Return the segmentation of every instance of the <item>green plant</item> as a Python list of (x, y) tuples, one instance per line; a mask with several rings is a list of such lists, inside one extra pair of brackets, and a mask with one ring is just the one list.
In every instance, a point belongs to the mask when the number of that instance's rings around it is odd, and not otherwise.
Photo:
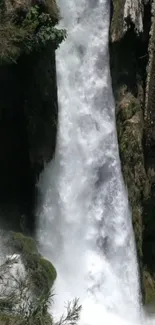
[[(29, 277), (29, 273), (22, 273), (20, 263), (17, 272), (12, 272), (13, 268), (16, 263), (20, 262), (20, 256), (16, 255), (15, 257), (12, 257), (6, 260), (4, 264), (0, 266), (0, 322), (2, 319), (2, 324), (6, 325), (10, 324), (11, 325), (17, 324), (20, 325), (76, 325), (79, 319), (82, 306), (79, 304), (79, 300), (75, 299), (67, 304), (66, 309), (66, 313), (62, 315), (60, 319), (56, 322), (53, 321), (52, 317), (48, 314), (48, 310), (53, 300), (53, 294), (49, 288), (46, 292), (42, 292), (41, 296), (36, 296), (33, 294), (31, 282)], [(46, 268), (49, 268), (47, 261), (43, 263), (46, 264)]]
[(22, 26), (23, 30), (28, 31), (28, 34), (23, 45), (26, 52), (29, 52), (33, 50), (36, 50), (46, 45), (46, 43), (50, 41), (54, 49), (56, 49), (63, 40), (65, 39), (66, 35), (66, 31), (61, 29), (60, 30), (54, 27), (53, 18), (47, 13), (39, 13), (39, 8), (40, 7), (36, 6), (35, 7), (31, 7), (31, 8), (28, 13), (22, 24)]
[(55, 325), (76, 325), (79, 319), (80, 315), (80, 314), (82, 307), (83, 306), (79, 305), (79, 301), (76, 297), (72, 302), (68, 302), (68, 303), (66, 307), (67, 312), (66, 315), (63, 314), (58, 322), (55, 323)]
[(29, 53), (33, 51), (38, 51), (45, 46), (49, 41), (54, 49), (58, 48), (60, 44), (66, 37), (66, 31), (62, 29), (58, 29), (54, 27), (56, 20), (48, 13), (40, 12), (40, 8), (37, 6), (31, 6), (27, 12), (26, 17), (21, 20), (19, 15), (13, 13), (9, 15), (1, 11), (0, 14), (0, 60), (3, 64), (3, 62), (16, 62), (16, 61), (22, 53)]

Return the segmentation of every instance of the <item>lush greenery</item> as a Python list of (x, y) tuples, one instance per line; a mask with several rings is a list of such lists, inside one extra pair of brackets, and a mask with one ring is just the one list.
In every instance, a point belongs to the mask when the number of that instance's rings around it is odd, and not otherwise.
[(52, 17), (50, 13), (40, 11), (39, 6), (31, 6), (26, 12), (26, 13), (22, 15), (21, 12), (15, 13), (17, 12), (8, 13), (1, 9), (0, 16), (0, 58), (1, 62), (15, 62), (19, 57), (23, 53), (29, 53), (33, 51), (37, 51), (44, 47), (49, 41), (54, 49), (58, 48), (59, 44), (65, 39), (66, 35), (66, 31), (55, 27), (56, 21), (55, 17)]

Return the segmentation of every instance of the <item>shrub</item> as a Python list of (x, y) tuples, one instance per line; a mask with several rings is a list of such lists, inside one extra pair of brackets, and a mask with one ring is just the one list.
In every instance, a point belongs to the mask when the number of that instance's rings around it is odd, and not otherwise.
[(55, 322), (48, 313), (48, 309), (51, 304), (53, 296), (50, 290), (49, 290), (38, 297), (34, 296), (31, 289), (31, 281), (29, 281), (29, 276), (26, 272), (24, 275), (21, 271), (21, 264), (19, 264), (19, 269), (14, 270), (13, 268), (16, 263), (20, 262), (20, 257), (19, 255), (6, 260), (4, 264), (0, 266), (0, 324), (7, 325), (61, 325), (76, 325), (79, 319), (81, 308), (78, 299), (73, 300), (73, 302), (69, 302), (66, 307), (67, 313), (61, 317), (59, 321)]
[(30, 7), (25, 16), (26, 17), (21, 18), (19, 13), (18, 15), (14, 13), (8, 14), (3, 11), (0, 12), (0, 59), (1, 63), (6, 62), (16, 62), (20, 55), (24, 52), (28, 54), (33, 51), (39, 51), (43, 47), (49, 42), (54, 49), (58, 48), (61, 42), (65, 39), (66, 35), (66, 31), (61, 29), (60, 30), (55, 27), (56, 19), (48, 13), (40, 12), (40, 8), (37, 6), (33, 6), (35, 7)]

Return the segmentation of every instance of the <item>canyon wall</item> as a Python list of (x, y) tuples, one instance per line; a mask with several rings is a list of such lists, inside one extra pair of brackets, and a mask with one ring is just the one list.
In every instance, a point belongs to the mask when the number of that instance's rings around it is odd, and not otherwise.
[(155, 295), (155, 242), (154, 238), (155, 222), (154, 196), (155, 168), (155, 162), (154, 147), (155, 143), (154, 128), (154, 116), (155, 112), (154, 99), (154, 67), (155, 60), (154, 55), (154, 29), (155, 25), (154, 10), (154, 4), (152, 1), (136, 0), (124, 0), (122, 6), (122, 1), (117, 0), (113, 0), (111, 8), (110, 49), (110, 60), (113, 89), (116, 103), (116, 116), (120, 155), (124, 180), (128, 190), (128, 195), (132, 210), (133, 222), (137, 248), (138, 259), (140, 268), (141, 280), (145, 303), (154, 303)]

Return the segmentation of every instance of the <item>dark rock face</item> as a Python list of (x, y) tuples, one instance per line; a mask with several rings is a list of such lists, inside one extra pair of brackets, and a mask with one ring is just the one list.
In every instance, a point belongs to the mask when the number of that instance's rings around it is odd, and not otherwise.
[[(18, 254), (26, 271), (25, 283), (33, 294), (33, 300), (30, 306), (28, 300), (25, 301), (29, 310), (29, 317), (26, 309), (18, 320), (12, 309), (5, 310), (6, 303), (9, 309), (9, 301), (1, 301), (1, 311), (0, 320), (8, 324), (16, 323), (21, 324), (52, 324), (52, 320), (47, 310), (50, 291), (56, 277), (56, 271), (53, 265), (39, 254), (35, 243), (32, 238), (35, 232), (35, 209), (36, 201), (39, 195), (36, 188), (36, 183), (45, 163), (51, 160), (55, 150), (57, 123), (57, 90), (56, 83), (55, 50), (66, 36), (65, 30), (58, 30), (54, 27), (59, 19), (59, 12), (55, 0), (32, 1), (28, 0), (3, 0), (0, 6), (1, 25), (0, 32), (0, 135), (0, 229), (0, 236), (4, 255)], [(11, 306), (19, 305), (16, 299), (12, 298)], [(0, 269), (5, 273), (3, 264)]]
[(55, 26), (59, 19), (59, 11), (55, 0), (31, 1), (33, 0), (3, 0), (0, 6), (1, 25), (0, 32), (1, 47), (0, 52), (0, 148), (1, 152), (0, 159), (0, 223), (1, 227), (13, 230), (23, 231), (33, 233), (35, 226), (35, 204), (38, 194), (35, 187), (39, 174), (42, 170), (45, 163), (49, 161), (53, 157), (55, 148), (57, 123), (57, 95), (56, 80), (55, 57), (55, 50), (66, 36), (65, 30), (58, 30)]
[(129, 200), (132, 208), (133, 222), (141, 275), (142, 289), (144, 289), (145, 303), (151, 303), (155, 301), (155, 257), (154, 252), (155, 248), (154, 231), (155, 227), (154, 200), (155, 193), (154, 188), (155, 177), (154, 132), (154, 66), (154, 28), (155, 23), (154, 12), (154, 5), (149, 1), (138, 0), (128, 1), (128, 9), (125, 1), (121, 4), (119, 0), (113, 0), (113, 5), (110, 35), (110, 43), (111, 69), (113, 88), (116, 104), (116, 112), (118, 136), (121, 162), (124, 179), (128, 189)]
[(43, 166), (43, 162), (49, 161), (53, 156), (55, 149), (56, 136), (57, 122), (57, 98), (56, 75), (55, 58), (55, 54), (53, 50), (49, 45), (48, 47), (39, 53), (33, 54), (27, 61), (22, 58), (20, 68), (22, 79), (22, 71), (24, 71), (24, 85), (23, 89), (24, 109), (26, 121), (28, 136), (29, 150), (30, 162), (32, 167), (36, 174), (40, 172)]
[(35, 187), (36, 182), (44, 163), (50, 160), (53, 156), (55, 148), (57, 119), (57, 97), (55, 67), (55, 55), (50, 46), (40, 52), (29, 56), (21, 57), (18, 64), (9, 65), (0, 67), (0, 146), (1, 150), (0, 161), (0, 223), (5, 227), (16, 230), (21, 230), (21, 217), (24, 213), (25, 219), (25, 228), (32, 232), (35, 226), (35, 221), (34, 212), (37, 193)]
[[(31, 173), (28, 148), (28, 141), (22, 101), (21, 84), (18, 76), (17, 65), (11, 65), (13, 66), (0, 67), (0, 146), (1, 150), (0, 161), (0, 213), (1, 223), (5, 224), (10, 223), (10, 228), (19, 226), (20, 214), (24, 212), (26, 213), (28, 201), (30, 201), (32, 188), (31, 187)], [(12, 218), (13, 215), (16, 219)]]

